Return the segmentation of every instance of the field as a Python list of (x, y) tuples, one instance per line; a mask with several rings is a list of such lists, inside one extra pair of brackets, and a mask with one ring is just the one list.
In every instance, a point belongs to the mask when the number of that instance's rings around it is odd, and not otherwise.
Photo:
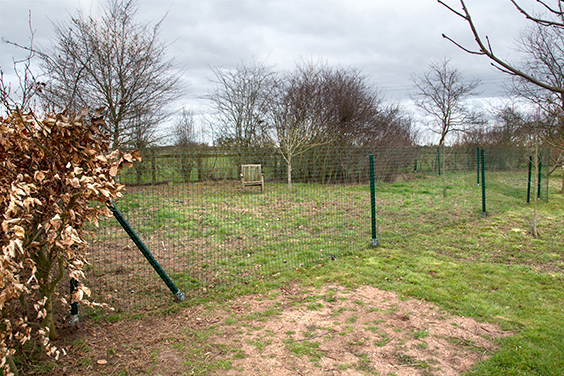
[(290, 193), (284, 184), (270, 184), (265, 192), (243, 192), (231, 182), (132, 187), (117, 205), (187, 298), (186, 303), (171, 303), (170, 294), (118, 227), (110, 222), (103, 223), (93, 244), (92, 263), (89, 273), (96, 299), (116, 307), (114, 313), (94, 312), (83, 318), (81, 330), (65, 327), (60, 345), (70, 354), (61, 361), (42, 363), (33, 370), (36, 374), (99, 375), (183, 374), (268, 375), (444, 375), (560, 375), (564, 365), (564, 243), (564, 198), (555, 192), (561, 177), (552, 177), (549, 201), (538, 203), (540, 238), (531, 237), (529, 231), (533, 215), (532, 205), (525, 205), (522, 184), (507, 183), (517, 178), (510, 173), (499, 172), (489, 180), (487, 216), (482, 217), (481, 192), (472, 173), (448, 174), (448, 197), (442, 198), (442, 181), (427, 176), (376, 185), (378, 247), (371, 247), (370, 192), (368, 185), (330, 185), (296, 184)]

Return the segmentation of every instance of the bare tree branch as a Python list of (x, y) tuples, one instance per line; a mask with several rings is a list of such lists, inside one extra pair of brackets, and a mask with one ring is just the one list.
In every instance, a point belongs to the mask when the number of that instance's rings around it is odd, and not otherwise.
[[(557, 21), (539, 18), (533, 16), (522, 8), (515, 0), (510, 0), (519, 12), (523, 14), (525, 18), (529, 20), (544, 26), (549, 26), (564, 27), (564, 23)], [(541, 4), (552, 13), (557, 15), (562, 16), (562, 12), (553, 9), (542, 1), (538, 0), (536, 1)]]
[[(488, 41), (488, 48), (484, 43), (478, 32), (473, 20), (468, 10), (464, 0), (460, 0), (462, 12), (457, 11), (440, 0), (437, 1), (458, 16), (464, 19), (468, 24), (478, 46), (478, 50), (473, 50), (463, 47), (451, 38), (443, 34), (443, 37), (453, 43), (466, 52), (476, 55), (484, 55), (494, 62), (491, 64), (496, 68), (503, 72), (511, 75), (520, 77), (540, 87), (553, 92), (564, 93), (564, 87), (552, 85), (543, 80), (525, 72), (517, 68), (513, 65), (497, 56)], [(542, 25), (542, 20), (536, 21), (532, 18), (526, 17)], [(559, 25), (559, 22), (555, 22), (553, 26), (564, 26), (564, 25)], [(513, 3), (516, 4), (514, 0), (509, 0)]]
[[(444, 148), (448, 134), (463, 132), (473, 128), (482, 119), (466, 105), (465, 101), (470, 97), (478, 94), (477, 89), (481, 83), (479, 80), (464, 81), (458, 70), (450, 65), (450, 60), (446, 58), (439, 62), (432, 62), (429, 66), (429, 70), (422, 76), (413, 76), (412, 80), (418, 91), (412, 95), (412, 99), (417, 107), (432, 119), (428, 125), (429, 130), (439, 136), (439, 146), (443, 151), (444, 157)], [(443, 194), (446, 198), (446, 179), (443, 172)]]
[(52, 56), (42, 60), (44, 70), (49, 73), (50, 79), (43, 98), (58, 110), (67, 108), (73, 112), (87, 105), (106, 108), (108, 124), (112, 134), (113, 149), (123, 145), (128, 147), (149, 142), (155, 142), (156, 127), (173, 113), (168, 110), (170, 104), (181, 96), (180, 73), (174, 68), (174, 59), (167, 59), (167, 45), (160, 41), (160, 29), (163, 19), (153, 25), (135, 20), (138, 10), (138, 0), (110, 0), (107, 5), (103, 6), (99, 15), (87, 15), (80, 11), (66, 23), (62, 23), (54, 26), (57, 40), (51, 51), (41, 56)]
[(539, 0), (536, 1), (539, 3), (552, 13), (558, 16), (562, 16), (564, 15), (564, 11), (562, 9), (562, 3), (560, 0), (558, 4), (560, 9), (558, 10), (556, 10), (551, 7), (543, 1)]
[[(13, 71), (18, 80), (17, 86), (12, 92), (12, 84), (4, 81), (4, 73), (0, 67), (0, 100), (3, 106), (10, 112), (18, 108), (28, 111), (32, 110), (30, 107), (36, 98), (36, 94), (40, 93), (44, 88), (44, 84), (39, 82), (31, 67), (32, 61), (36, 54), (41, 55), (41, 53), (34, 48), (34, 43), (35, 31), (32, 26), (31, 11), (29, 15), (28, 25), (30, 33), (29, 46), (25, 46), (12, 41), (1, 39), (5, 43), (11, 45), (17, 48), (28, 52), (27, 56), (19, 60), (13, 59)], [(23, 64), (23, 68), (19, 67)]]

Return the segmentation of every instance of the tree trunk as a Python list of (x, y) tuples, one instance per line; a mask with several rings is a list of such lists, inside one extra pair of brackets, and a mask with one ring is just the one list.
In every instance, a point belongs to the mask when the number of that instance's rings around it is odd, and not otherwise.
[(180, 166), (182, 178), (185, 184), (186, 183), (190, 183), (191, 177), (191, 172), (193, 167), (192, 164), (192, 160), (190, 155), (189, 154), (188, 150), (184, 149), (183, 149), (181, 153), (180, 162), (181, 166)]
[(14, 376), (19, 376), (19, 371), (13, 359), (12, 355), (8, 354), (6, 354), (6, 358), (10, 371), (11, 372), (12, 372)]
[(53, 296), (57, 285), (62, 278), (64, 273), (64, 265), (62, 256), (58, 260), (58, 275), (52, 280), (50, 280), (50, 276), (54, 260), (51, 255), (45, 254), (36, 259), (37, 268), (36, 277), (39, 282), (39, 291), (41, 299), (47, 297), (44, 307), (46, 314), (41, 323), (42, 327), (49, 330), (49, 339), (54, 340), (58, 339), (58, 334), (55, 325), (53, 315)]
[(288, 187), (289, 191), (291, 191), (292, 185), (292, 165), (291, 158), (289, 155), (287, 165), (288, 166), (287, 171), (287, 175)]
[(142, 184), (143, 166), (140, 162), (135, 165), (136, 181), (138, 185)]
[(46, 311), (46, 315), (43, 320), (41, 326), (49, 330), (49, 339), (53, 341), (58, 339), (58, 334), (55, 325), (53, 315), (53, 293), (52, 291), (47, 295), (47, 300), (44, 307)]
[(198, 152), (197, 159), (197, 175), (196, 179), (198, 182), (203, 180), (204, 178), (203, 167), (203, 152)]

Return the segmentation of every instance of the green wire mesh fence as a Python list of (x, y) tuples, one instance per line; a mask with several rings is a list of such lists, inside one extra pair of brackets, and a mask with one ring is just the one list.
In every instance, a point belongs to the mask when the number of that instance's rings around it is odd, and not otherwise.
[[(142, 150), (143, 161), (121, 173), (120, 182), (126, 185), (125, 194), (114, 203), (153, 256), (187, 299), (271, 276), (288, 269), (298, 269), (352, 254), (372, 244), (370, 179), (373, 174), (379, 241), (392, 244), (398, 237), (411, 236), (460, 222), (481, 219), (481, 191), (477, 188), (478, 148), (447, 148), (440, 156), (435, 147), (392, 148), (386, 149), (317, 147), (297, 151), (291, 157), (271, 148), (255, 148), (251, 149), (202, 147), (185, 148), (163, 147)], [(153, 305), (172, 300), (170, 292), (115, 219), (107, 219), (93, 233), (87, 278), (95, 300), (125, 309)], [(512, 206), (526, 204), (528, 164), (532, 151), (524, 149), (486, 149), (484, 154), (488, 207), (494, 215)], [(264, 186), (242, 186), (241, 165), (260, 165)], [(541, 199), (547, 200), (549, 153), (542, 150)], [(448, 188), (448, 197), (443, 199), (439, 164)], [(374, 162), (372, 175), (369, 163), (371, 154)]]

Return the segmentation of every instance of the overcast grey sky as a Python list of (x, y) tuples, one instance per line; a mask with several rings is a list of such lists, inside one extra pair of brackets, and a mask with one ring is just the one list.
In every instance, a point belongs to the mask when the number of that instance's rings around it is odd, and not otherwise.
[[(483, 80), (484, 97), (494, 97), (501, 94), (500, 84), (507, 77), (493, 69), (485, 58), (468, 55), (441, 37), (444, 32), (466, 46), (475, 47), (467, 25), (435, 0), (153, 0), (140, 0), (138, 20), (157, 21), (166, 15), (162, 28), (162, 40), (170, 44), (169, 53), (184, 70), (184, 81), (189, 85), (181, 104), (205, 109), (205, 103), (198, 98), (210, 91), (211, 66), (235, 67), (240, 62), (263, 61), (280, 69), (291, 69), (299, 59), (320, 59), (334, 65), (358, 67), (390, 100), (405, 100), (412, 89), (411, 75), (423, 73), (431, 60), (438, 60), (448, 56), (468, 78), (479, 78)], [(35, 43), (47, 47), (53, 34), (52, 22), (65, 21), (79, 8), (87, 10), (95, 9), (100, 0), (0, 0), (0, 37), (25, 45), (29, 40), (28, 14), (31, 10), (33, 27), (36, 31)], [(495, 50), (502, 56), (519, 57), (515, 48), (515, 39), (526, 22), (508, 0), (467, 0), (467, 4), (482, 34), (489, 36)], [(12, 58), (22, 56), (22, 52), (5, 43), (0, 43), (0, 64), (6, 75), (12, 71)], [(525, 9), (534, 9), (534, 0), (520, 0)], [(458, 0), (445, 0), (452, 6), (458, 9), (460, 5)]]

